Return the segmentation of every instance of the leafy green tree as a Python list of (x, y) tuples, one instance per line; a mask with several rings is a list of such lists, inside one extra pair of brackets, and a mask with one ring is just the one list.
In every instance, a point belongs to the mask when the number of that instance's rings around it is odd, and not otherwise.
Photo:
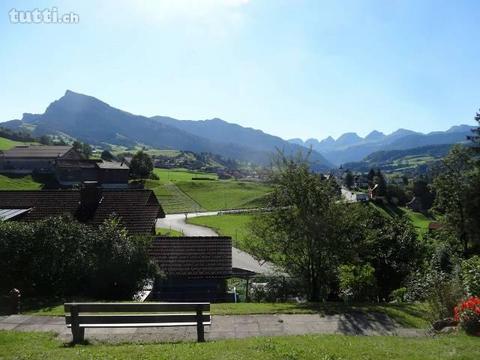
[(348, 265), (341, 265), (338, 270), (339, 274), (339, 282), (340, 296), (346, 301), (370, 301), (374, 299), (376, 295), (376, 288), (375, 269), (370, 264), (358, 265)]
[(112, 161), (114, 158), (113, 154), (112, 154), (107, 150), (103, 150), (101, 154), (101, 159), (107, 161)]
[(472, 156), (471, 149), (458, 145), (452, 148), (452, 149), (442, 162), (442, 166), (440, 174), (434, 180), (434, 187), (436, 192), (435, 207), (436, 211), (444, 215), (446, 223), (455, 234), (462, 248), (465, 256), (469, 254), (469, 244), (478, 238), (478, 234), (476, 230), (478, 227), (478, 203), (480, 200), (478, 186), (478, 171), (475, 171), (475, 165)]
[(90, 145), (89, 144), (78, 141), (74, 141), (73, 145), (72, 145), (74, 150), (81, 155), (82, 155), (83, 158), (87, 159), (92, 155), (93, 151)]
[(387, 184), (385, 179), (383, 175), (380, 170), (377, 170), (376, 174), (375, 172), (374, 181), (373, 179), (374, 184), (378, 185), (377, 188), (376, 192), (377, 196), (386, 196), (387, 194)]
[(367, 177), (369, 185), (369, 186), (373, 186), (374, 182), (375, 175), (375, 171), (373, 168), (369, 170)]
[(294, 277), (302, 280), (305, 290), (310, 301), (318, 301), (325, 298), (329, 290), (329, 284), (335, 280), (337, 266), (344, 262), (343, 253), (349, 249), (344, 232), (343, 220), (346, 210), (344, 204), (338, 201), (339, 197), (330, 182), (310, 172), (309, 166), (305, 159), (290, 159), (280, 156), (275, 165), (275, 170), (272, 176), (273, 189), (267, 200), (267, 207), (275, 210), (256, 217), (251, 228), (255, 238), (247, 245), (251, 253), (257, 257), (277, 264)]
[(46, 135), (42, 135), (39, 139), (40, 144), (45, 145), (52, 145), (52, 141), (50, 137), (51, 136)]
[(138, 151), (133, 157), (130, 163), (130, 175), (134, 178), (138, 178), (142, 179), (147, 178), (152, 174), (153, 170), (153, 163), (151, 157), (146, 153), (142, 151)]
[(347, 170), (345, 174), (344, 183), (347, 188), (350, 189), (353, 187), (354, 183), (354, 179), (353, 175), (350, 170)]
[(474, 145), (474, 149), (480, 153), (480, 112), (477, 112), (474, 118), (474, 120), (478, 122), (479, 124), (479, 126), (476, 128), (472, 129), (473, 135), (469, 136), (468, 139), (471, 140)]
[(392, 291), (402, 286), (406, 278), (424, 261), (425, 247), (419, 240), (416, 233), (408, 219), (395, 217), (391, 218), (382, 214), (378, 209), (355, 204), (348, 210), (348, 233), (350, 240), (352, 254), (357, 263), (370, 264), (375, 270), (376, 282), (380, 299), (387, 299)]

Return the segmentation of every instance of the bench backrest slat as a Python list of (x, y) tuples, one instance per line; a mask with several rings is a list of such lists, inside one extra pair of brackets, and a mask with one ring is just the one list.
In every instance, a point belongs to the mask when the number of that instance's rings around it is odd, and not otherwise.
[[(190, 314), (165, 314), (161, 315), (78, 315), (78, 322), (80, 326), (84, 324), (133, 324), (131, 323), (140, 324), (150, 324), (155, 323), (159, 324), (174, 323), (195, 323), (198, 319), (196, 315)], [(204, 323), (210, 323), (210, 315), (202, 315), (201, 321)], [(71, 316), (67, 315), (66, 318), (66, 324), (71, 325)]]
[(200, 309), (203, 312), (210, 312), (210, 303), (157, 303), (149, 302), (147, 303), (65, 303), (64, 306), (65, 313), (70, 313), (72, 305), (76, 306), (79, 313), (86, 312), (102, 312), (106, 313), (111, 312), (128, 312), (133, 313), (137, 312), (141, 313), (150, 312), (195, 312)]

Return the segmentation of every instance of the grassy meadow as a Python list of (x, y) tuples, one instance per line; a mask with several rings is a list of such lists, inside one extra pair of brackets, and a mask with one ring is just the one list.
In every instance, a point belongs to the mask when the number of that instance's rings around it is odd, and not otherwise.
[(360, 359), (381, 360), (388, 359), (409, 360), (478, 359), (480, 355), (480, 346), (478, 346), (478, 339), (461, 335), (449, 336), (409, 338), (390, 336), (370, 336), (314, 335), (278, 337), (262, 337), (234, 340), (211, 341), (206, 343), (126, 344), (113, 345), (103, 344), (69, 346), (56, 339), (53, 333), (0, 331), (0, 359), (130, 359), (134, 358), (149, 359), (180, 359), (184, 360), (225, 359), (277, 360), (304, 359), (327, 360)]
[(219, 180), (217, 175), (213, 173), (200, 172), (183, 169), (154, 169), (154, 173), (158, 176), (159, 180), (153, 180), (149, 179), (145, 181), (145, 187), (153, 190), (163, 207), (166, 213), (171, 213), (194, 212), (200, 211), (245, 208), (251, 208), (261, 205), (261, 199), (271, 189), (266, 185), (257, 183), (228, 180)]
[(196, 217), (188, 219), (188, 223), (199, 225), (211, 228), (220, 235), (232, 237), (235, 246), (242, 248), (245, 241), (247, 241), (249, 236), (249, 230), (248, 228), (253, 216), (252, 214), (223, 214), (225, 215), (206, 216)]
[(200, 181), (180, 182), (176, 184), (181, 190), (207, 210), (219, 210), (236, 209), (261, 207), (263, 198), (270, 190), (270, 186), (260, 183), (229, 180), (222, 181)]
[(3, 150), (7, 150), (14, 147), (14, 146), (22, 144), (21, 142), (14, 141), (6, 138), (0, 137), (0, 151)]
[(42, 188), (43, 184), (34, 180), (31, 175), (20, 176), (16, 175), (14, 176), (12, 175), (8, 176), (4, 175), (0, 175), (0, 190), (36, 190)]

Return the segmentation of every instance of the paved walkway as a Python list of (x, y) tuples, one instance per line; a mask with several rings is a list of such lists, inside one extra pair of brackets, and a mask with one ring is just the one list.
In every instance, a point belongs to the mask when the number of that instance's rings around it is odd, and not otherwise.
[[(210, 228), (186, 223), (185, 220), (185, 214), (171, 214), (161, 219), (157, 219), (156, 227), (161, 228), (166, 228), (176, 230), (182, 232), (186, 236), (218, 236), (218, 234)], [(251, 271), (260, 274), (273, 274), (276, 272), (274, 268), (270, 263), (260, 262), (255, 259), (249, 254), (232, 246), (232, 267)], [(218, 215), (219, 212), (215, 211), (216, 212), (208, 212), (188, 213), (188, 218), (191, 218), (201, 216), (211, 216)]]
[[(369, 314), (353, 313), (341, 315), (322, 316), (313, 314), (297, 315), (280, 314), (276, 315), (246, 315), (212, 316), (212, 325), (205, 330), (206, 340), (235, 339), (263, 336), (278, 336), (312, 334), (378, 335), (419, 336), (425, 336), (425, 330), (401, 328), (385, 314)], [(163, 342), (196, 341), (196, 327), (180, 327), (178, 328), (143, 328), (121, 329), (86, 329), (85, 339), (90, 341), (123, 342)], [(62, 341), (69, 342), (71, 338), (71, 332), (65, 325), (64, 317), (16, 315), (6, 317), (0, 317), (0, 330), (31, 331), (55, 332)]]

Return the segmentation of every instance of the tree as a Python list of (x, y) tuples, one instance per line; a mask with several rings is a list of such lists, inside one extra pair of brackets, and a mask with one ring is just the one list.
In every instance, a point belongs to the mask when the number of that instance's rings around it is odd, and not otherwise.
[(423, 178), (419, 178), (413, 182), (413, 195), (420, 200), (423, 209), (426, 210), (430, 209), (432, 207), (434, 199), (434, 196), (430, 190), (428, 182)]
[(370, 186), (372, 186), (375, 176), (375, 171), (372, 167), (369, 172), (367, 176), (368, 181)]
[(416, 233), (408, 219), (386, 216), (378, 209), (358, 204), (351, 204), (346, 221), (348, 227), (347, 232), (350, 238), (349, 243), (351, 247), (351, 262), (357, 265), (370, 264), (375, 270), (375, 275), (379, 298), (387, 300), (392, 291), (402, 286), (405, 279), (423, 262), (425, 250)]
[(378, 185), (376, 192), (377, 196), (386, 196), (387, 190), (387, 185), (384, 177), (380, 170), (377, 170), (377, 171), (374, 177), (374, 184)]
[(474, 229), (478, 227), (478, 213), (475, 206), (480, 200), (478, 188), (478, 171), (475, 170), (471, 149), (458, 145), (453, 147), (449, 153), (442, 162), (442, 168), (440, 173), (434, 180), (434, 187), (436, 191), (435, 210), (444, 215), (446, 223), (454, 232), (463, 248), (463, 252), (465, 256), (469, 253), (469, 242), (475, 238)]
[(264, 214), (256, 216), (252, 226), (253, 239), (247, 246), (252, 254), (259, 258), (270, 261), (282, 267), (295, 278), (301, 279), (308, 297), (309, 301), (318, 301), (325, 298), (329, 291), (329, 285), (335, 281), (337, 267), (344, 262), (343, 255), (350, 247), (345, 243), (348, 238), (344, 232), (343, 220), (346, 216), (345, 204), (338, 201), (339, 197), (330, 182), (310, 172), (309, 166), (306, 160), (301, 158), (293, 160), (280, 155), (275, 165), (271, 180), (273, 184), (273, 190), (267, 199), (267, 207), (275, 210)]
[(349, 189), (351, 189), (353, 187), (354, 183), (354, 179), (353, 175), (350, 170), (347, 170), (345, 174), (344, 182), (346, 187)]
[(72, 145), (74, 150), (78, 153), (84, 158), (87, 159), (92, 155), (93, 151), (90, 145), (86, 143), (83, 143), (79, 141), (74, 141), (73, 145)]
[(471, 140), (474, 145), (474, 149), (478, 152), (480, 152), (480, 111), (479, 113), (478, 111), (473, 119), (479, 123), (479, 126), (476, 128), (472, 129), (472, 131), (473, 135), (469, 136), (468, 139)]
[(112, 154), (107, 150), (103, 150), (101, 154), (101, 159), (107, 161), (112, 161), (114, 158), (113, 154)]
[(130, 173), (133, 178), (148, 178), (152, 174), (153, 168), (153, 163), (151, 157), (146, 153), (140, 150), (133, 157), (130, 163)]
[(51, 136), (46, 135), (42, 135), (39, 139), (40, 144), (45, 145), (52, 145), (52, 141), (50, 137)]

